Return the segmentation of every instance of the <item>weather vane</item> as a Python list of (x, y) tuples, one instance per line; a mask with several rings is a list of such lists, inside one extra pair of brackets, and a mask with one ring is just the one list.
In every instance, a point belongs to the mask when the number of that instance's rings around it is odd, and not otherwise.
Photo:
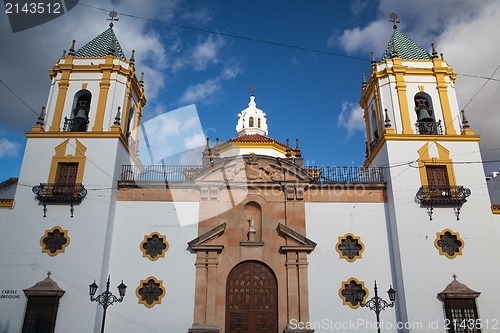
[(251, 84), (248, 89), (251, 93), (252, 91), (252, 95), (254, 95), (254, 94), (258, 89), (258, 88), (255, 84)]
[(116, 11), (112, 11), (109, 13), (109, 17), (111, 17), (106, 19), (106, 20), (111, 21), (109, 25), (112, 28), (114, 26), (113, 21), (120, 21), (118, 20), (120, 19), (115, 17), (119, 14)]
[(397, 21), (398, 15), (394, 12), (393, 11), (390, 15), (391, 20), (389, 20), (389, 21), (394, 23), (393, 27), (396, 31), (397, 27), (396, 23), (400, 23), (400, 21)]

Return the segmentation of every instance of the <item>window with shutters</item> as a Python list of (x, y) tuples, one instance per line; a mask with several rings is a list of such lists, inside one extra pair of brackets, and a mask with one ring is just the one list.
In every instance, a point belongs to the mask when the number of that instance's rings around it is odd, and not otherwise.
[(56, 319), (60, 298), (64, 295), (65, 291), (60, 288), (55, 281), (50, 278), (51, 272), (47, 272), (47, 278), (38, 282), (30, 288), (23, 290), (28, 300), (22, 329), (22, 333), (51, 333), (55, 331)]
[(57, 310), (59, 301), (58, 297), (48, 296), (29, 296), (22, 333), (49, 333), (54, 332)]
[(481, 321), (479, 317), (476, 302), (476, 298), (480, 296), (481, 293), (473, 290), (464, 284), (459, 282), (456, 275), (453, 275), (453, 280), (438, 296), (443, 300), (446, 318), (448, 333), (481, 333)]

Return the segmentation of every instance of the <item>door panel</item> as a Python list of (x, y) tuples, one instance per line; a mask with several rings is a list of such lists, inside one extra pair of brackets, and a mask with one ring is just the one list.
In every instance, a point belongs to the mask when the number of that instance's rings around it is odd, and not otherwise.
[(268, 267), (261, 263), (253, 261), (248, 261), (237, 265), (230, 273), (227, 280), (226, 297), (226, 333), (277, 333), (277, 285), (275, 275)]

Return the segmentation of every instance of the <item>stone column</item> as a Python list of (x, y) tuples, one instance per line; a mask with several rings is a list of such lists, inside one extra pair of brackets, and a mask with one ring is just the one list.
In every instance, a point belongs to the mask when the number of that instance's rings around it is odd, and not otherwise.
[(194, 321), (193, 326), (189, 329), (189, 333), (219, 333), (219, 328), (215, 325), (216, 305), (216, 293), (217, 277), (218, 255), (222, 251), (222, 247), (214, 246), (192, 246), (193, 250), (197, 251), (196, 274), (195, 302)]

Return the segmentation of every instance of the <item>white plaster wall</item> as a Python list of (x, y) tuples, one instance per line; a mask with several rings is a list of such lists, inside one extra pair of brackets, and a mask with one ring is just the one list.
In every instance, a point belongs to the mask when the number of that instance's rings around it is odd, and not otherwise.
[[(117, 207), (111, 254), (110, 271), (114, 293), (122, 278), (127, 286), (127, 293), (122, 303), (111, 307), (108, 312), (107, 327), (110, 331), (137, 332), (187, 332), (193, 323), (195, 280), (195, 267), (196, 253), (188, 251), (187, 243), (197, 237), (199, 212), (199, 202), (153, 202), (119, 201)], [(150, 308), (138, 303), (136, 292), (141, 280), (144, 280), (153, 275), (158, 280), (162, 280), (166, 293), (160, 304)], [(139, 245), (146, 235), (150, 235), (154, 231), (166, 236), (169, 246), (164, 258), (159, 258), (155, 262), (144, 257)]]
[[(500, 244), (494, 217), (491, 213), (478, 144), (473, 142), (439, 142), (450, 151), (450, 157), (454, 162), (467, 161), (480, 162), (471, 164), (454, 164), (455, 176), (458, 184), (471, 189), (472, 193), (462, 208), (458, 222), (452, 207), (434, 207), (433, 221), (429, 220), (426, 208), (415, 202), (415, 195), (421, 184), (418, 168), (407, 166), (396, 167), (387, 169), (386, 176), (388, 183), (388, 201), (390, 208), (390, 218), (396, 227), (401, 259), (401, 276), (404, 286), (408, 318), (410, 322), (425, 322), (439, 320), (441, 324), (436, 332), (445, 332), (442, 325), (445, 316), (443, 312), (442, 303), (436, 296), (453, 280), (452, 275), (456, 273), (459, 281), (474, 290), (482, 292), (477, 301), (480, 318), (484, 321), (499, 319), (496, 310), (500, 292), (490, 281), (490, 276), (497, 276), (500, 272), (500, 266), (488, 264), (488, 259), (500, 253)], [(434, 244), (436, 233), (448, 229), (459, 233), (465, 244), (462, 254), (451, 260), (440, 254)], [(389, 163), (393, 165), (405, 161), (418, 160), (417, 150), (426, 142), (401, 142), (391, 141), (387, 143), (389, 155)], [(431, 158), (437, 153), (431, 144)], [(484, 328), (483, 332), (492, 331)]]
[(221, 157), (229, 157), (234, 156), (245, 155), (253, 153), (257, 155), (263, 155), (283, 158), (285, 157), (283, 153), (280, 152), (270, 148), (233, 148), (221, 153)]
[[(374, 296), (373, 286), (376, 279), (379, 289), (379, 296), (389, 301), (386, 292), (393, 283), (392, 281), (384, 203), (356, 203), (306, 203), (306, 219), (307, 237), (318, 243), (315, 249), (309, 256), (308, 274), (309, 291), (310, 321), (322, 323), (326, 320), (328, 325), (319, 327), (315, 332), (347, 331), (366, 332), (372, 332), (376, 330), (367, 326), (376, 323), (375, 313), (366, 308), (351, 309), (348, 305), (344, 305), (339, 293), (342, 283), (352, 277), (364, 282), (366, 287), (369, 291), (368, 299)], [(347, 233), (351, 233), (356, 236), (360, 236), (365, 248), (361, 258), (351, 263), (341, 258), (335, 248), (339, 236), (343, 236)], [(396, 332), (390, 326), (396, 326), (396, 317), (394, 308), (389, 308), (381, 313), (381, 320), (390, 324), (381, 330), (387, 332)], [(356, 326), (343, 327), (332, 330), (328, 329), (331, 321), (336, 325), (346, 325), (354, 322)]]
[[(2, 272), (0, 279), (0, 288), (17, 290), (21, 296), (18, 300), (0, 300), (0, 325), (4, 325), (9, 332), (20, 331), (24, 314), (26, 300), (22, 291), (47, 277), (48, 270), (52, 272), (51, 276), (66, 293), (61, 299), (56, 326), (56, 332), (70, 332), (77, 326), (80, 332), (94, 332), (93, 322), (100, 322), (100, 317), (96, 315), (95, 304), (91, 304), (88, 298), (88, 286), (95, 278), (101, 286), (107, 274), (108, 249), (112, 234), (112, 228), (116, 198), (116, 180), (119, 175), (120, 167), (115, 164), (117, 160), (124, 159), (125, 151), (117, 139), (83, 139), (79, 140), (87, 147), (87, 159), (83, 181), (88, 193), (81, 203), (75, 206), (74, 218), (70, 218), (69, 204), (47, 204), (47, 217), (43, 217), (42, 206), (35, 198), (31, 186), (47, 182), (49, 170), (55, 147), (61, 143), (63, 139), (47, 138), (43, 139), (28, 139), (15, 200), (15, 207), (11, 210), (2, 210), (0, 222), (0, 265)], [(64, 252), (53, 257), (41, 252), (40, 238), (56, 225), (67, 231), (70, 241)], [(73, 154), (75, 143), (73, 138), (68, 145), (66, 154)], [(116, 154), (122, 155), (117, 159)]]

